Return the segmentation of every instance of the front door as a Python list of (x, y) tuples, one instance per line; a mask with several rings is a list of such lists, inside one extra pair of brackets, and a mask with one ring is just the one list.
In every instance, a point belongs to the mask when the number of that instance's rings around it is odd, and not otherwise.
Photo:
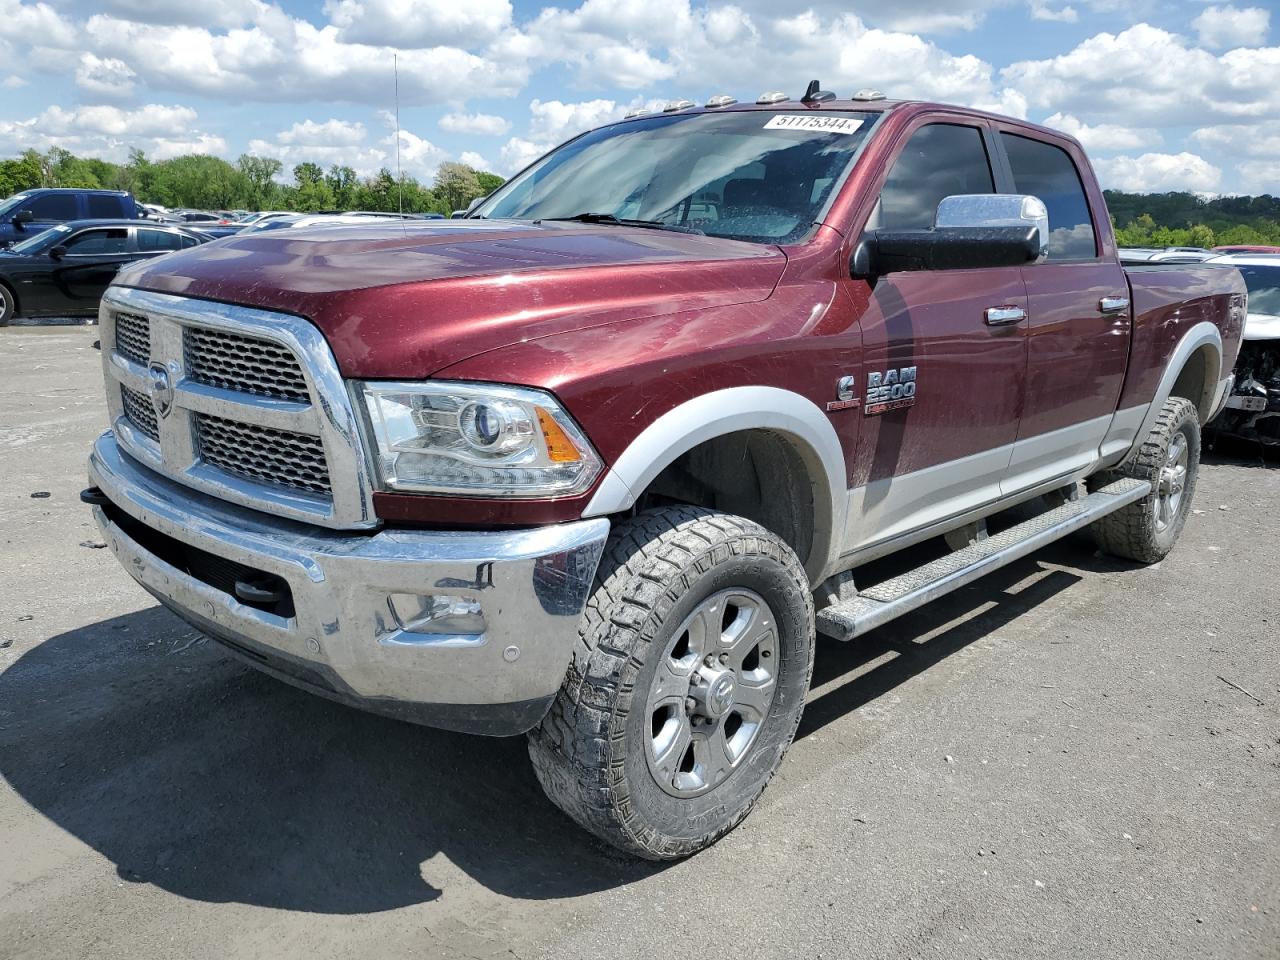
[(122, 265), (137, 257), (129, 248), (129, 228), (122, 227), (88, 229), (75, 234), (64, 242), (65, 252), (52, 271), (53, 290), (45, 309), (52, 312), (63, 310), (73, 313), (96, 311), (100, 298)]
[[(1029, 311), (1020, 268), (1007, 268), (893, 273), (878, 278), (861, 321), (864, 359), (859, 382), (863, 421), (850, 474), (849, 523), (844, 544), (846, 554), (997, 500), (1016, 437), (1024, 397), (1026, 364), (1025, 320), (989, 323), (988, 310), (1008, 310), (999, 321)], [(996, 192), (982, 128), (950, 123), (927, 123), (912, 131), (890, 170), (868, 229), (931, 229), (938, 204), (945, 196)]]
[(1043, 262), (1022, 268), (1029, 300), (1028, 365), (1025, 406), (1004, 492), (1011, 493), (1079, 470), (1093, 463), (1116, 408), (1127, 365), (1131, 323), (1126, 278), (1114, 255), (1103, 256), (1088, 202), (1076, 164), (1064, 148), (1004, 131), (999, 137), (1010, 166), (1016, 192), (1038, 196), (1048, 207), (1049, 225), (1048, 254)]

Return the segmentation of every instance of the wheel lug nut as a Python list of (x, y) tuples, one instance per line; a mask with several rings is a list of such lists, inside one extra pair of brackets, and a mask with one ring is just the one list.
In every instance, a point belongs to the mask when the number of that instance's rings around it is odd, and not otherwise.
[(692, 714), (696, 708), (696, 701), (691, 696), (685, 699), (685, 709), (688, 714)]
[(719, 657), (719, 662), (722, 664), (727, 664), (729, 660), (729, 655), (726, 651), (726, 653), (721, 653)]

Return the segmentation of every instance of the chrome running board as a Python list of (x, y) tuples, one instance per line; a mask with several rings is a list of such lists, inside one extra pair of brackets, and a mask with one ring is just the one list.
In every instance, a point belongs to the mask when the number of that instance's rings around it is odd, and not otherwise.
[(1152, 485), (1146, 480), (1119, 479), (1088, 495), (1069, 501), (994, 535), (861, 591), (853, 598), (829, 606), (817, 612), (818, 632), (843, 640), (850, 640), (967, 584), (1148, 495)]

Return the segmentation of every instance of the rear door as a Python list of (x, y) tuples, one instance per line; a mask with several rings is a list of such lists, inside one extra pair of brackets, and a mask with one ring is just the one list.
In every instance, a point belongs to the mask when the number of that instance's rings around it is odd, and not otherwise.
[(163, 254), (181, 249), (183, 245), (183, 236), (176, 231), (158, 227), (141, 226), (134, 228), (136, 259), (152, 259)]
[[(988, 309), (1028, 310), (1021, 270), (1015, 267), (890, 273), (877, 279), (861, 321), (865, 361), (858, 379), (862, 421), (853, 464), (846, 551), (856, 550), (998, 500), (1017, 434), (1026, 376), (1025, 322), (988, 324)], [(889, 170), (867, 228), (891, 230), (931, 229), (938, 204), (946, 195), (995, 193), (990, 132), (981, 124), (924, 119), (913, 128)], [(865, 281), (851, 281), (853, 298), (866, 301)]]
[(97, 309), (98, 303), (107, 286), (111, 283), (120, 267), (137, 256), (131, 249), (129, 228), (125, 227), (82, 229), (63, 243), (66, 251), (53, 270), (54, 297), (62, 303), (51, 303), (50, 308), (55, 310), (61, 308), (78, 313)]
[(1005, 130), (998, 134), (1013, 192), (1038, 196), (1047, 206), (1049, 219), (1048, 257), (1043, 262), (1022, 268), (1030, 305), (1026, 396), (1016, 445), (1003, 491), (1007, 494), (1078, 470), (1092, 463), (1115, 412), (1128, 360), (1131, 326), (1127, 282), (1113, 250), (1104, 250), (1079, 165), (1082, 161), (1058, 145)]

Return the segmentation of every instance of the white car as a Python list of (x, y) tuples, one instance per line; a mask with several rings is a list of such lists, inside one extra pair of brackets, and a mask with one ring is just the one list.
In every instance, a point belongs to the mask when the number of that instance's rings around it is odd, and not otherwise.
[(363, 224), (374, 222), (403, 222), (396, 215), (382, 216), (359, 214), (355, 215), (349, 214), (334, 215), (328, 214), (290, 215), (261, 220), (244, 228), (239, 235), (243, 235), (272, 230)]
[(1212, 426), (1222, 433), (1240, 436), (1267, 446), (1280, 446), (1280, 254), (1245, 253), (1218, 256), (1206, 261), (1205, 265), (1220, 265), (1239, 269), (1248, 290), (1247, 311), (1241, 346), (1234, 369), (1235, 383), (1225, 408)]

